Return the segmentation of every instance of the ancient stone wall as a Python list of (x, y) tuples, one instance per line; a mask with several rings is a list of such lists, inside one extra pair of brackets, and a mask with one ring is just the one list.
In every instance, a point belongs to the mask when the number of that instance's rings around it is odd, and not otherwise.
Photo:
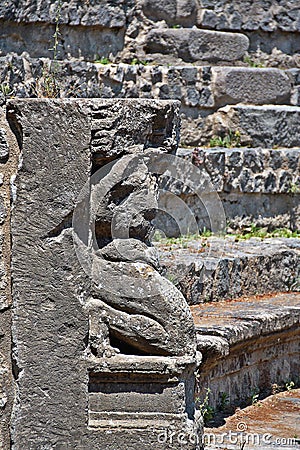
[[(162, 35), (165, 30), (183, 26), (176, 39), (179, 45), (181, 37), (193, 27), (217, 31), (211, 34), (211, 39), (218, 39), (218, 31), (227, 32), (240, 32), (250, 37), (250, 50), (254, 52), (258, 48), (269, 54), (275, 47), (287, 54), (299, 53), (300, 49), (299, 26), (299, 7), (295, 1), (266, 2), (261, 0), (247, 3), (237, 0), (233, 3), (228, 1), (172, 0), (165, 4), (157, 1), (141, 0), (122, 1), (108, 0), (100, 3), (89, 1), (83, 2), (74, 0), (70, 2), (48, 1), (41, 2), (24, 0), (23, 1), (5, 2), (0, 6), (0, 15), (2, 34), (0, 38), (2, 55), (13, 51), (20, 53), (27, 51), (32, 57), (50, 57), (49, 45), (54, 31), (54, 26), (57, 16), (61, 25), (61, 37), (59, 58), (76, 57), (92, 60), (102, 56), (117, 55), (131, 59), (145, 52), (144, 46), (150, 29), (157, 27)], [(226, 49), (230, 52), (230, 46)]]

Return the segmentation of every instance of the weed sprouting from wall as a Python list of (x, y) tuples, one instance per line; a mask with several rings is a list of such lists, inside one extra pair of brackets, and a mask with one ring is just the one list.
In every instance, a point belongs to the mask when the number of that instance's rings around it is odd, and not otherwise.
[(61, 34), (60, 31), (60, 25), (59, 25), (61, 16), (62, 0), (59, 0), (56, 12), (55, 21), (55, 30), (53, 36), (53, 46), (48, 50), (52, 51), (52, 60), (47, 67), (44, 68), (42, 74), (41, 78), (37, 80), (36, 87), (36, 93), (38, 97), (56, 98), (60, 97), (59, 74), (60, 66), (58, 61), (59, 49), (59, 42)]

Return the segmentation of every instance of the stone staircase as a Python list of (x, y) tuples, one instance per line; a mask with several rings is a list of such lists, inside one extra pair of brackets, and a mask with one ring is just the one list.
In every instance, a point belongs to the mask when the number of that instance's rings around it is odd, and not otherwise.
[[(300, 146), (298, 69), (280, 69), (257, 67), (241, 67), (250, 45), (249, 37), (238, 32), (218, 31), (191, 28), (165, 29), (158, 28), (150, 31), (146, 40), (146, 53), (159, 62), (163, 59), (159, 53), (181, 59), (184, 63), (161, 69), (156, 67), (155, 77), (148, 67), (141, 70), (136, 80), (149, 80), (143, 86), (148, 95), (181, 100), (182, 124), (181, 147), (198, 146), (194, 150), (181, 148), (176, 154), (197, 166), (199, 170), (208, 174), (222, 202), (229, 227), (236, 229), (254, 225), (271, 229), (282, 227), (299, 230)], [(209, 406), (217, 412), (224, 394), (232, 408), (247, 404), (255, 392), (262, 398), (270, 394), (274, 385), (284, 385), (293, 379), (295, 384), (299, 383), (299, 325), (300, 295), (291, 291), (300, 291), (300, 240), (283, 238), (239, 240), (234, 237), (228, 238), (213, 237), (205, 239), (165, 240), (159, 247), (166, 274), (181, 289), (191, 306), (197, 331), (198, 349), (203, 355), (198, 381), (200, 404), (209, 395)], [(170, 214), (160, 219), (159, 225), (169, 237), (178, 235), (178, 227), (172, 228), (175, 216), (188, 236), (195, 218), (200, 229), (210, 229), (210, 219), (202, 200), (182, 182), (165, 180), (161, 186), (183, 199), (182, 211), (178, 210), (178, 201), (172, 207), (169, 196), (162, 203), (162, 209)], [(108, 88), (110, 75), (107, 71), (103, 81)], [(203, 17), (213, 17), (213, 11), (205, 11)]]

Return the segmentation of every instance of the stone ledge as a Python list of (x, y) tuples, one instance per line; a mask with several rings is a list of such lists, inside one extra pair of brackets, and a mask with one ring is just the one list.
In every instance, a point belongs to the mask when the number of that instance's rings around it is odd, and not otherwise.
[(300, 276), (300, 239), (279, 238), (261, 240), (253, 238), (245, 241), (235, 242), (233, 238), (222, 239), (214, 237), (204, 241), (204, 247), (202, 240), (191, 240), (183, 246), (179, 244), (169, 245), (159, 247), (162, 264), (167, 267), (171, 277), (181, 276), (179, 286), (190, 305), (213, 301), (218, 301), (242, 296), (284, 291), (289, 291), (297, 288)]
[[(191, 308), (197, 333), (198, 349), (205, 354), (212, 347), (216, 349), (216, 353), (220, 352), (221, 357), (229, 351), (230, 346), (235, 345), (247, 340), (293, 328), (300, 324), (300, 293), (284, 293), (277, 294), (244, 298), (235, 300), (201, 304), (192, 306)], [(218, 350), (217, 343), (222, 343), (222, 347)]]
[[(296, 193), (298, 185), (300, 190), (300, 148), (287, 149), (243, 148), (203, 148), (199, 147), (193, 150), (179, 148), (176, 156), (180, 156), (190, 161), (202, 170), (207, 172), (217, 192), (232, 193), (289, 194)], [(179, 195), (187, 191), (177, 183), (173, 187), (172, 191)]]
[[(116, 2), (111, 0), (105, 0), (98, 4), (81, 3), (76, 0), (72, 0), (67, 2), (62, 2), (59, 19), (60, 24), (91, 26), (112, 27), (124, 27), (126, 24), (126, 18), (124, 10), (124, 0)], [(57, 0), (53, 2), (48, 0), (44, 0), (42, 4), (35, 5), (31, 0), (21, 0), (16, 4), (9, 2), (4, 2), (0, 7), (0, 19), (18, 23), (22, 22), (27, 23), (55, 23), (59, 3)]]
[(179, 375), (187, 367), (195, 364), (194, 358), (186, 357), (139, 356), (127, 355), (118, 355), (110, 358), (92, 358), (87, 361), (88, 366), (96, 377), (98, 372), (102, 374), (109, 373), (122, 373), (124, 372), (129, 373), (131, 372), (136, 374), (159, 375)]
[[(109, 98), (113, 97), (126, 98), (125, 97), (181, 100), (183, 108), (200, 108), (209, 109), (242, 102), (252, 104), (283, 103), (298, 102), (296, 93), (299, 82), (298, 69), (287, 71), (272, 68), (264, 69), (256, 68), (215, 66), (195, 66), (187, 64), (173, 65), (168, 67), (160, 65), (124, 64), (104, 64), (81, 61), (63, 60), (57, 64), (57, 80), (60, 87), (60, 95), (66, 97), (98, 97)], [(14, 53), (0, 58), (0, 79), (4, 84), (8, 79), (15, 95), (25, 97), (39, 95), (38, 85), (43, 75), (43, 71), (50, 65), (50, 60), (31, 58), (27, 55), (19, 56)]]
[(275, 0), (266, 8), (264, 0), (249, 1), (239, 0), (230, 1), (226, 0), (217, 1), (213, 0), (203, 0), (198, 3), (194, 0), (187, 1), (179, 0), (169, 0), (167, 5), (163, 5), (159, 0), (143, 0), (143, 11), (146, 16), (155, 21), (165, 20), (170, 26), (180, 24), (184, 26), (192, 26), (196, 24), (202, 28), (221, 30), (244, 31), (242, 30), (273, 32), (279, 29), (285, 31), (295, 32), (299, 31), (298, 10), (294, 7), (293, 2)]
[(192, 307), (193, 314), (197, 330), (198, 347), (203, 353), (203, 362), (200, 367), (198, 383), (200, 400), (205, 397), (205, 390), (209, 388), (210, 406), (218, 410), (222, 404), (222, 393), (226, 395), (229, 407), (247, 405), (255, 393), (259, 393), (261, 397), (269, 395), (272, 391), (272, 385), (283, 386), (288, 382), (299, 380), (300, 300), (300, 293), (281, 293), (262, 297), (246, 298), (212, 304), (199, 305)]

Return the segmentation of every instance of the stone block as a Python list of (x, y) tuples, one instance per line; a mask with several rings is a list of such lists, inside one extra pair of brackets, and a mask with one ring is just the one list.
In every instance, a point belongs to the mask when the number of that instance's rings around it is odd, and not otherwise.
[(177, 25), (189, 26), (194, 25), (196, 21), (197, 11), (197, 6), (195, 0), (169, 0), (163, 3), (156, 0), (143, 0), (143, 11), (146, 16), (152, 20), (157, 21), (165, 20), (168, 24)]
[(286, 104), (290, 102), (291, 92), (292, 87), (291, 82), (288, 76), (285, 72), (278, 69), (241, 68), (234, 67), (215, 67), (212, 69), (213, 75), (213, 90), (216, 106), (222, 106), (226, 104), (241, 103), (245, 103), (257, 105), (270, 104)]
[(200, 61), (208, 61), (212, 62), (227, 61), (234, 61), (242, 58), (248, 48), (249, 44), (248, 38), (244, 35), (236, 33), (219, 32), (206, 30), (194, 29), (161, 29), (152, 29), (147, 35), (145, 49), (149, 53), (154, 53), (171, 54), (187, 62)]
[(234, 0), (234, 2), (227, 0), (216, 1), (214, 0), (201, 0), (200, 5), (198, 19), (198, 25), (202, 27), (207, 27), (220, 30), (241, 30), (254, 31), (259, 30), (267, 32), (272, 32), (279, 30), (293, 32), (298, 30), (299, 26), (299, 10), (297, 6), (294, 2), (276, 0), (269, 3), (267, 7), (264, 0), (257, 0), (253, 1), (249, 0)]
[(158, 247), (165, 265), (172, 271), (175, 280), (176, 275), (183, 274), (179, 284), (180, 288), (191, 305), (213, 301), (214, 302), (246, 296), (276, 292), (284, 292), (292, 290), (299, 290), (300, 262), (300, 240), (296, 238), (270, 238), (262, 241), (254, 238), (242, 241), (235, 242), (234, 238), (221, 239), (216, 237), (211, 237), (203, 248), (201, 240), (190, 239), (186, 241), (184, 247), (179, 244), (174, 244), (171, 250), (163, 245)]
[(300, 146), (300, 131), (299, 127), (300, 113), (300, 108), (295, 106), (274, 105), (252, 106), (243, 104), (234, 106), (225, 106), (209, 117), (207, 121), (206, 129), (203, 129), (203, 142), (207, 142), (210, 136), (223, 136), (228, 134), (229, 130), (234, 133), (239, 131), (240, 135), (241, 144), (246, 146), (271, 148), (276, 147), (284, 147), (288, 148)]
[(168, 151), (172, 151), (176, 148), (179, 137), (179, 120), (178, 115), (180, 103), (167, 100), (123, 99), (114, 99), (98, 100), (94, 105), (92, 112), (92, 137), (91, 144), (92, 152), (99, 162), (102, 160), (106, 161), (122, 155), (124, 151), (124, 147), (132, 147), (137, 152), (149, 147), (162, 148)]

